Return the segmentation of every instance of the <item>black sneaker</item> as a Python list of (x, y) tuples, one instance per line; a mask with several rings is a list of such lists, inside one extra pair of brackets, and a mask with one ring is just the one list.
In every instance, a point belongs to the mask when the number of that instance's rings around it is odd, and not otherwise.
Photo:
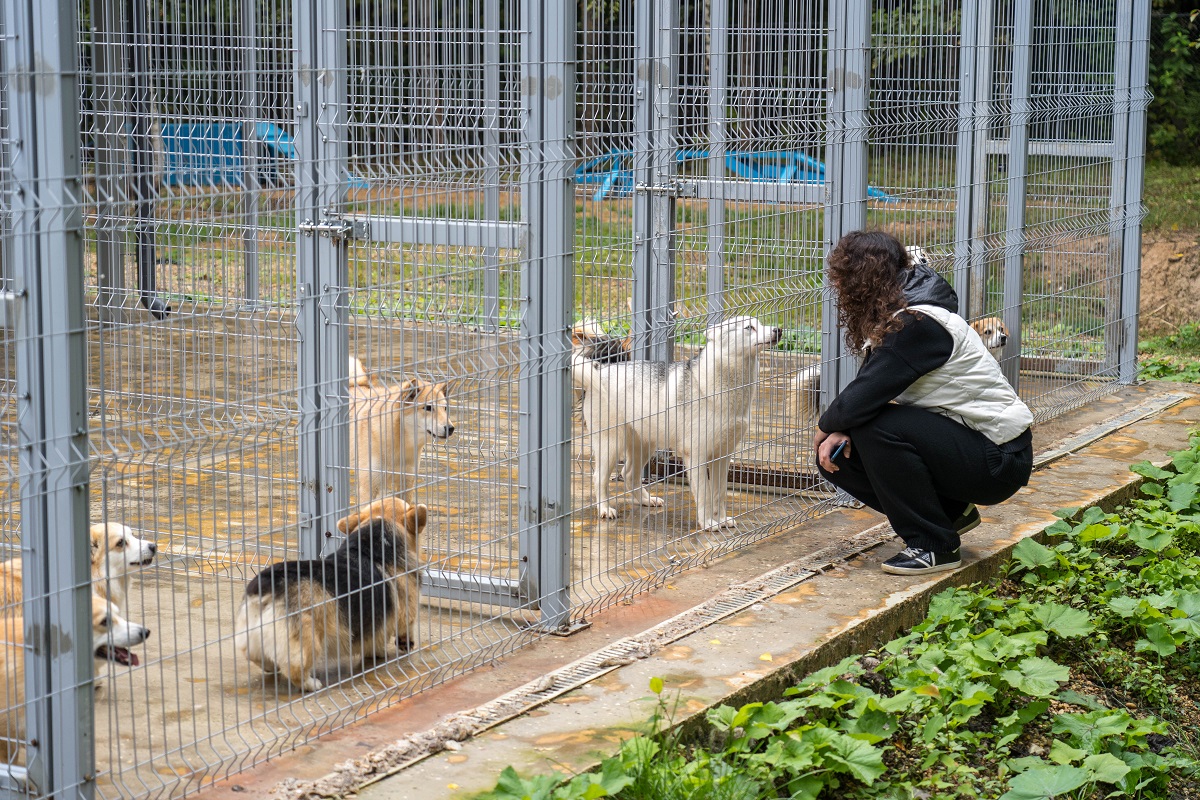
[(981, 524), (981, 519), (979, 511), (975, 504), (970, 503), (963, 512), (953, 523), (953, 527), (960, 535), (976, 528)]
[(882, 566), (883, 571), (891, 574), (910, 575), (918, 575), (955, 569), (961, 565), (960, 551), (956, 549), (949, 552), (940, 553), (913, 547), (907, 547), (901, 552), (884, 562)]

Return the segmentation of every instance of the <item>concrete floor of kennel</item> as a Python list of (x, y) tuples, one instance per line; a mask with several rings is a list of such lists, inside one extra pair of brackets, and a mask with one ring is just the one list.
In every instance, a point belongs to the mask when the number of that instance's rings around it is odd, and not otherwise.
[[(338, 684), (307, 698), (234, 659), (231, 624), (245, 581), (265, 564), (293, 555), (296, 496), (294, 417), (269, 405), (273, 396), (285, 405), (295, 385), (295, 340), (271, 321), (180, 317), (166, 325), (123, 328), (120, 337), (91, 342), (92, 384), (112, 387), (93, 407), (93, 432), (105, 443), (93, 479), (93, 496), (109, 516), (156, 535), (162, 549), (158, 564), (136, 577), (126, 615), (153, 629), (138, 668), (106, 667), (104, 692), (96, 708), (98, 787), (101, 796), (176, 795), (287, 751), (336, 753), (338, 738), (365, 726), (343, 727), (383, 706), (447, 698), (444, 687), (462, 685), (460, 674), (503, 671), (494, 662), (533, 638), (527, 631), (536, 613), (433, 601), (423, 605), (418, 652), (364, 673), (344, 675)], [(582, 509), (572, 525), (577, 597), (600, 604), (627, 585), (649, 582), (670, 560), (728, 546), (729, 535), (695, 534), (694, 504), (684, 484), (659, 482), (651, 491), (667, 500), (664, 509), (631, 509), (625, 501), (620, 519), (599, 524), (594, 516), (587, 441), (577, 435), (573, 480), (574, 504)], [(498, 441), (515, 442), (515, 377), (478, 386), (455, 419), (458, 430), (447, 447), (427, 450), (426, 471), (446, 476), (439, 497), (432, 498), (426, 561), (452, 550), (451, 536), (510, 529), (516, 490), (507, 471), (514, 460), (492, 457), (464, 464), (462, 453), (477, 453)], [(787, 382), (797, 367), (792, 354), (770, 353), (765, 357), (754, 423), (743, 451), (746, 459), (770, 465), (807, 458), (807, 431), (788, 432)], [(748, 544), (756, 529), (787, 519), (799, 520), (822, 496), (735, 486), (729, 500)], [(512, 340), (479, 343), (477, 334), (463, 333), (461, 343), (438, 341), (442, 351), (466, 353), (461, 363), (441, 365), (462, 374), (499, 375), (516, 361)], [(431, 362), (419, 335), (381, 345), (388, 336), (373, 328), (352, 338), (352, 353), (385, 352), (392, 365)], [(443, 565), (507, 577), (515, 574), (515, 554), (501, 547), (473, 558), (455, 557)], [(1114, 399), (1133, 395), (1123, 392), (1039, 428), (1039, 437), (1113, 410)], [(843, 535), (817, 521), (789, 534), (814, 551)], [(1064, 385), (1058, 378), (1030, 377), (1032, 394), (1044, 394)], [(221, 400), (228, 404), (228, 417), (214, 425), (198, 423)], [(628, 606), (622, 605), (599, 616), (625, 616)], [(657, 559), (638, 558), (647, 550), (658, 550)], [(341, 728), (345, 731), (319, 740), (316, 735)], [(171, 425), (182, 426), (183, 435), (169, 436)], [(367, 354), (368, 370), (383, 365)], [(140, 384), (140, 397), (122, 389)], [(478, 688), (454, 698), (480, 696)], [(1062, 388), (1066, 393), (1100, 386)]]

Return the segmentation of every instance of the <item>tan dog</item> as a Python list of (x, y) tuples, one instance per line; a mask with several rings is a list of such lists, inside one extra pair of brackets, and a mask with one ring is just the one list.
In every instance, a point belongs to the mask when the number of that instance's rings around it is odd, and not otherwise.
[[(155, 543), (135, 536), (129, 527), (118, 523), (97, 523), (90, 526), (90, 550), (91, 572), (94, 590), (102, 597), (108, 598), (119, 608), (127, 608), (131, 573), (138, 568), (153, 563), (157, 548)], [(0, 563), (0, 607), (22, 602), (22, 561), (17, 558)]]
[(350, 391), (350, 417), (353, 430), (351, 441), (351, 459), (356, 471), (357, 499), (364, 502), (395, 494), (411, 502), (422, 451), (430, 439), (448, 439), (456, 429), (450, 419), (447, 384), (410, 379), (397, 386), (380, 385), (366, 374), (360, 363), (357, 378), (352, 367)]
[(304, 691), (317, 691), (324, 685), (311, 672), (318, 657), (348, 656), (357, 663), (367, 657), (386, 658), (389, 643), (395, 642), (402, 653), (410, 649), (415, 641), (419, 594), (419, 535), (426, 524), (427, 512), (425, 505), (413, 506), (394, 496), (364, 506), (338, 523), (338, 529), (349, 535), (337, 550), (319, 560), (277, 562), (261, 572), (246, 585), (245, 596), (235, 618), (235, 645), (245, 657), (268, 673), (279, 672)]
[(1001, 358), (1003, 349), (1008, 339), (1008, 331), (1002, 320), (993, 316), (989, 316), (971, 322), (970, 327), (979, 335), (988, 351), (998, 362)]
[[(16, 614), (0, 617), (0, 673), (3, 677), (5, 689), (0, 696), (0, 762), (13, 763), (19, 761), (18, 754), (25, 737), (24, 702), (25, 670), (23, 616)], [(122, 663), (136, 665), (138, 658), (127, 649), (145, 641), (150, 635), (149, 629), (129, 622), (119, 615), (117, 608), (97, 594), (92, 593), (92, 633), (97, 657), (109, 657)], [(123, 653), (124, 657), (115, 657), (116, 653)]]

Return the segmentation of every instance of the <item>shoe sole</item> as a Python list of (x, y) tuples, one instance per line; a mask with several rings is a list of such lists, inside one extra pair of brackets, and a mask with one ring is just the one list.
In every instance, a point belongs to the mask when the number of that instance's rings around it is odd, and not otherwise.
[(899, 575), (915, 575), (928, 574), (956, 569), (962, 565), (961, 561), (928, 567), (916, 568), (895, 567), (886, 564), (882, 565), (882, 569), (885, 573)]
[(981, 525), (981, 518), (976, 517), (971, 521), (957, 531), (960, 535), (975, 529)]

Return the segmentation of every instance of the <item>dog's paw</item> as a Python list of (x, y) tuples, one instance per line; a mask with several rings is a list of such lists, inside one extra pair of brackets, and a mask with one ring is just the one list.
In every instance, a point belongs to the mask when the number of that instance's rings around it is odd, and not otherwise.
[(403, 654), (410, 652), (415, 646), (415, 641), (406, 634), (399, 635), (396, 642), (399, 652)]
[(323, 684), (319, 680), (311, 676), (307, 676), (300, 685), (303, 692), (313, 692), (321, 690), (323, 688)]
[(648, 507), (662, 507), (666, 504), (663, 498), (647, 494), (639, 500), (640, 505)]
[(724, 528), (733, 529), (738, 527), (738, 523), (732, 516), (727, 516), (719, 522), (719, 527)]
[(615, 519), (618, 515), (617, 509), (611, 506), (603, 505), (598, 508), (598, 516), (602, 519)]

